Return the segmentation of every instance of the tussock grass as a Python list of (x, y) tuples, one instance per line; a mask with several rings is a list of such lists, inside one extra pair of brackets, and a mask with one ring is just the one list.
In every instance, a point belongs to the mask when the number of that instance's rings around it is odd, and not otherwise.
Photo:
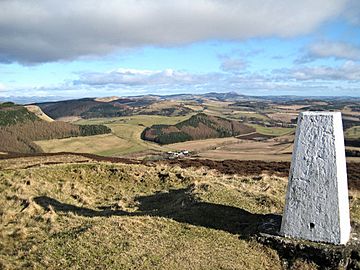
[[(260, 230), (260, 225), (277, 219), (283, 208), (286, 179), (265, 174), (250, 177), (224, 175), (204, 168), (196, 169), (183, 169), (159, 164), (151, 166), (103, 163), (99, 162), (54, 164), (22, 169), (15, 158), (12, 166), (1, 161), (0, 184), (0, 269), (7, 269), (268, 269), (281, 269), (281, 261), (275, 251), (248, 237)], [(359, 194), (353, 193), (352, 218), (358, 221), (360, 210), (358, 206)], [(302, 269), (312, 269), (307, 262), (298, 262)]]

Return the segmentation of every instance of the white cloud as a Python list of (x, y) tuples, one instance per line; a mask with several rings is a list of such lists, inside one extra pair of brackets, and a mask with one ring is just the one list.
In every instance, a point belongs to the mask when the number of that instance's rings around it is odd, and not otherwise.
[(349, 22), (355, 25), (360, 25), (360, 1), (358, 0), (349, 0), (345, 10), (344, 9), (344, 14), (346, 18), (347, 18)]
[(50, 86), (20, 88), (16, 88), (0, 93), (0, 97), (26, 97), (31, 98), (32, 102), (36, 100), (36, 96), (48, 97), (53, 100), (60, 99), (70, 99), (84, 97), (109, 96), (129, 96), (147, 94), (198, 93), (215, 92), (227, 92), (232, 91), (249, 95), (284, 95), (319, 96), (323, 95), (352, 96), (360, 97), (360, 65), (354, 62), (349, 61), (340, 67), (307, 67), (276, 70), (271, 73), (254, 73), (246, 72), (241, 74), (229, 72), (195, 74), (173, 70), (148, 70), (122, 69), (101, 73), (83, 73), (77, 81)]
[(293, 1), (271, 0), (249, 0), (245, 1), (229, 0), (183, 0), (179, 1), (165, 0), (102, 0), (77, 0), (69, 1), (47, 0), (0, 0), (0, 7), (1, 12), (0, 21), (0, 62), (8, 62), (37, 63), (61, 60), (67, 60), (88, 55), (103, 55), (121, 48), (137, 47), (146, 45), (169, 46), (185, 44), (210, 39), (225, 39), (234, 40), (258, 37), (278, 36), (283, 37), (292, 37), (310, 32), (329, 19), (339, 14), (344, 10), (347, 0), (311, 0)]
[(356, 46), (348, 43), (342, 42), (332, 42), (327, 41), (315, 43), (311, 45), (307, 49), (306, 55), (296, 61), (300, 63), (309, 62), (321, 58), (332, 58), (339, 59), (356, 60), (360, 60), (360, 46)]
[(275, 94), (290, 93), (304, 95), (311, 95), (315, 93), (318, 95), (332, 95), (326, 93), (342, 94), (339, 89), (345, 93), (359, 92), (354, 94), (360, 96), (360, 64), (352, 61), (348, 61), (337, 67), (316, 66), (287, 68), (287, 69), (274, 70), (270, 73), (251, 73), (247, 71), (241, 72), (224, 72), (197, 74), (169, 69), (167, 70), (150, 70), (120, 69), (103, 73), (88, 73), (80, 75), (80, 79), (75, 82), (74, 86), (78, 86), (84, 89), (87, 88), (106, 89), (106, 91), (112, 91), (119, 88), (124, 89), (131, 93), (131, 91), (142, 91), (145, 93), (201, 93), (213, 91), (219, 92), (230, 91), (238, 91), (247, 94), (271, 93)]
[(226, 72), (240, 73), (245, 71), (245, 70), (248, 65), (247, 61), (238, 58), (224, 57), (220, 67), (220, 69)]
[(347, 81), (360, 82), (360, 64), (353, 61), (346, 61), (344, 64), (338, 67), (319, 66), (311, 67), (304, 67), (287, 69), (283, 69), (274, 71), (275, 76), (279, 79), (295, 79), (301, 81), (328, 80), (326, 81)]
[(0, 83), (0, 92), (3, 91), (7, 91), (7, 87), (4, 85), (6, 84)]
[(107, 85), (123, 85), (127, 86), (154, 85), (172, 85), (170, 86), (189, 84), (195, 84), (204, 81), (204, 75), (199, 75), (191, 74), (186, 72), (173, 70), (174, 69), (156, 70), (151, 70), (129, 69), (120, 68), (116, 70), (102, 73), (98, 72), (81, 74), (79, 79), (74, 83), (80, 85), (88, 85), (96, 86)]

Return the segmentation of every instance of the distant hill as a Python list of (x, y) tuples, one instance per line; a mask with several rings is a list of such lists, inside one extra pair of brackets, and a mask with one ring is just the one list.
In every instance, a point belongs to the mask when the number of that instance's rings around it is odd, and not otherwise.
[(167, 107), (165, 102), (163, 102), (161, 107), (154, 109), (154, 104), (158, 104), (159, 100), (151, 97), (133, 98), (117, 98), (113, 97), (111, 98), (95, 98), (97, 99), (90, 98), (53, 102), (39, 103), (37, 104), (46, 114), (54, 119), (62, 118), (63, 117), (76, 116), (87, 119), (90, 118), (95, 118), (116, 117), (143, 114), (170, 116), (174, 116), (185, 115), (192, 111), (192, 110), (179, 104), (169, 104)]
[(76, 125), (64, 122), (56, 121), (46, 121), (40, 118), (34, 113), (23, 106), (9, 102), (0, 104), (0, 151), (5, 152), (34, 153), (42, 152), (42, 150), (32, 142), (38, 140), (56, 139), (63, 138), (81, 136), (86, 136), (110, 133), (111, 129), (103, 125)]
[(141, 135), (142, 139), (155, 142), (161, 144), (167, 144), (192, 140), (227, 137), (235, 136), (252, 132), (255, 132), (255, 129), (242, 123), (214, 116), (210, 116), (203, 113), (199, 113), (186, 120), (175, 125), (154, 125), (149, 128), (146, 128)]
[(253, 110), (264, 109), (272, 104), (279, 105), (294, 104), (308, 105), (307, 110), (339, 110), (347, 106), (349, 102), (353, 102), (354, 107), (358, 106), (359, 98), (352, 98), (346, 97), (342, 98), (332, 97), (326, 97), (328, 105), (320, 105), (316, 103), (322, 98), (316, 97), (273, 96), (248, 96), (239, 94), (235, 92), (229, 92), (223, 93), (211, 92), (202, 94), (183, 94), (161, 95), (147, 95), (127, 97), (122, 97), (86, 98), (53, 102), (36, 103), (46, 115), (54, 119), (69, 117), (78, 117), (86, 119), (93, 118), (122, 117), (120, 116), (145, 115), (180, 116), (193, 112), (189, 107), (182, 105), (191, 102), (195, 102), (198, 104), (205, 104), (212, 101), (225, 102), (232, 102), (234, 106), (241, 108)]

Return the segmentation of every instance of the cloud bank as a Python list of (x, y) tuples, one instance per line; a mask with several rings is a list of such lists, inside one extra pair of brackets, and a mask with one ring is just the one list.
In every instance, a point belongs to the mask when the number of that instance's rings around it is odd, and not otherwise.
[(275, 70), (274, 73), (277, 78), (283, 80), (294, 79), (300, 81), (317, 81), (315, 80), (327, 81), (360, 82), (360, 64), (353, 61), (346, 61), (345, 63), (338, 67), (319, 66), (311, 67), (290, 68), (288, 69)]
[(197, 75), (181, 71), (177, 71), (172, 69), (158, 70), (152, 70), (130, 69), (119, 68), (118, 70), (107, 72), (102, 72), (84, 73), (80, 75), (80, 79), (74, 82), (75, 84), (80, 85), (98, 86), (111, 85), (138, 86), (147, 85), (145, 86), (154, 85), (158, 86), (165, 85), (171, 85), (172, 87), (175, 85), (190, 85), (199, 83), (203, 83), (205, 80), (204, 76), (200, 75)]
[(107, 54), (122, 48), (131, 48), (149, 45), (160, 46), (176, 46), (204, 40), (238, 40), (256, 37), (292, 37), (310, 32), (329, 19), (340, 14), (346, 6), (346, 0), (311, 0), (293, 1), (271, 0), (250, 0), (246, 1), (228, 0), (184, 0), (180, 1), (164, 0), (78, 0), (68, 1), (46, 0), (0, 0), (0, 7), (1, 12), (0, 21), (0, 62), (18, 62), (28, 64), (77, 59), (79, 57), (93, 55), (97, 56)]
[(2, 91), (6, 91), (7, 89), (5, 85), (6, 84), (0, 83), (0, 93)]
[(318, 59), (325, 58), (329, 58), (351, 60), (355, 61), (360, 60), (360, 46), (356, 46), (348, 43), (340, 42), (333, 42), (326, 41), (322, 42), (318, 42), (313, 44), (305, 49), (307, 50), (306, 54), (301, 57), (294, 62), (297, 63), (305, 63), (313, 61)]
[[(360, 80), (360, 64), (353, 61), (348, 61), (336, 67), (319, 66), (307, 67), (296, 67), (273, 70), (269, 73), (236, 72), (233, 68), (222, 72), (197, 74), (169, 69), (155, 71), (138, 69), (127, 69), (121, 68), (117, 70), (107, 72), (85, 73), (81, 74), (79, 80), (73, 81), (74, 85), (87, 89), (88, 88), (92, 89), (97, 88), (111, 90), (122, 89), (126, 89), (130, 91), (143, 91), (149, 93), (173, 93), (177, 92), (182, 93), (220, 91), (236, 91), (251, 94), (255, 91), (258, 93), (268, 93), (268, 91), (273, 91), (290, 93), (293, 92), (298, 94), (311, 89), (316, 89), (321, 92), (331, 89), (335, 89), (334, 94), (342, 94), (339, 89), (339, 84), (344, 86), (346, 91), (360, 91), (358, 84)], [(244, 68), (239, 67), (241, 71)]]

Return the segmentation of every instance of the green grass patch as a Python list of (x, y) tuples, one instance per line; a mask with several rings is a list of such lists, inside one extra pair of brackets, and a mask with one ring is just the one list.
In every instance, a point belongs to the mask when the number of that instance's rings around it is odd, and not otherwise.
[(288, 134), (294, 131), (296, 129), (292, 128), (273, 127), (265, 127), (260, 125), (252, 124), (247, 124), (250, 126), (254, 127), (258, 133), (266, 135), (281, 136)]
[(239, 119), (249, 119), (260, 120), (265, 121), (270, 119), (266, 116), (255, 112), (254, 113), (250, 112), (241, 112), (235, 111), (230, 115), (232, 118)]
[(345, 131), (345, 137), (348, 139), (360, 139), (360, 126), (355, 126), (350, 128)]

